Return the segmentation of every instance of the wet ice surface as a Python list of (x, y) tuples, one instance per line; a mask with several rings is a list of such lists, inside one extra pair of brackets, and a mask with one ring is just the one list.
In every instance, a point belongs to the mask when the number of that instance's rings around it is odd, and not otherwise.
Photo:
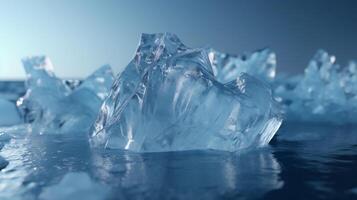
[[(275, 54), (268, 50), (258, 51), (245, 58), (234, 57), (203, 48), (191, 48), (184, 45), (176, 35), (168, 33), (160, 33), (158, 34), (142, 34), (140, 43), (133, 59), (121, 73), (116, 78), (109, 94), (101, 107), (91, 135), (91, 143), (97, 147), (126, 149), (137, 152), (153, 152), (197, 150), (214, 149), (234, 152), (261, 147), (267, 145), (281, 125), (282, 120), (280, 108), (274, 100), (270, 86), (263, 80), (275, 78)], [(257, 72), (257, 77), (253, 77), (253, 72)]]
[[(95, 186), (102, 188), (105, 193), (96, 192), (97, 199), (253, 199), (317, 199), (321, 198), (334, 199), (345, 199), (357, 197), (354, 189), (357, 185), (357, 154), (357, 139), (356, 128), (352, 127), (300, 126), (290, 126), (282, 128), (269, 147), (240, 154), (215, 151), (198, 151), (138, 154), (120, 150), (112, 150), (90, 149), (87, 139), (81, 139), (72, 135), (34, 135), (18, 137), (7, 142), (0, 153), (9, 163), (0, 173), (0, 199), (32, 199), (48, 197), (49, 191), (60, 190), (63, 198), (76, 196), (71, 191), (83, 191), (83, 195), (88, 195), (88, 188)], [(68, 190), (65, 183), (74, 176), (78, 182), (73, 182)]]

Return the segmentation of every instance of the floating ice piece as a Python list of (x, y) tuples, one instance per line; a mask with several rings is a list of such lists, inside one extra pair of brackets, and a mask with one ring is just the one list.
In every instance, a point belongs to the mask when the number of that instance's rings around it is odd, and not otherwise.
[(51, 62), (47, 57), (34, 57), (23, 60), (23, 62), (27, 76), (26, 86), (27, 90), (25, 95), (16, 102), (23, 115), (24, 115), (25, 121), (33, 124), (33, 131), (40, 133), (49, 132), (55, 133), (72, 132), (86, 132), (95, 119), (103, 98), (108, 94), (110, 86), (113, 80), (113, 74), (109, 66), (103, 66), (86, 79), (78, 86), (68, 84), (55, 76)]
[(20, 115), (15, 104), (15, 103), (9, 101), (5, 99), (0, 99), (0, 126), (8, 126), (20, 123), (22, 122)]
[(141, 152), (176, 151), (202, 149), (211, 149), (233, 151), (266, 145), (275, 134), (281, 123), (280, 113), (273, 99), (269, 86), (248, 74), (235, 74), (235, 77), (225, 78), (231, 70), (224, 70), (224, 67), (213, 65), (209, 55), (212, 51), (205, 49), (191, 49), (183, 45), (174, 34), (164, 33), (166, 34), (143, 34), (136, 55), (126, 68), (116, 79), (109, 95), (102, 105), (98, 118), (93, 127), (91, 142), (94, 146), (102, 146), (110, 148), (118, 148)]
[(281, 98), (282, 101), (286, 108), (288, 121), (324, 122), (330, 122), (340, 124), (357, 122), (357, 70), (356, 63), (352, 62), (346, 67), (341, 69), (340, 66), (335, 63), (336, 58), (323, 50), (319, 50), (315, 55), (305, 70), (304, 76), (297, 76), (281, 82), (275, 89), (275, 95)]
[(39, 194), (39, 199), (46, 200), (54, 200), (75, 199), (98, 200), (104, 200), (108, 196), (109, 190), (106, 186), (93, 181), (86, 173), (80, 172), (75, 173), (70, 173), (66, 174), (60, 182), (56, 185), (50, 186), (44, 189), (40, 195)]

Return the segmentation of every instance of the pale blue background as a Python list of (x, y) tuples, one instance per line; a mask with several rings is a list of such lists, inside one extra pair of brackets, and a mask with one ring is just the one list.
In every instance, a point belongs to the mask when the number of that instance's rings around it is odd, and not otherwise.
[(337, 55), (338, 60), (345, 64), (350, 58), (357, 58), (357, 1), (308, 1), (274, 0), (270, 1), (246, 0), (233, 1), (223, 0), (195, 1), (191, 0), (169, 1), (160, 0), (144, 1), (131, 0), (126, 1), (92, 0), (0, 0), (0, 79), (24, 78), (24, 74), (20, 62), (21, 58), (32, 55), (43, 54), (50, 56), (55, 66), (56, 73), (63, 77), (83, 77), (88, 75), (96, 68), (104, 64), (111, 64), (117, 73), (122, 70), (132, 57), (139, 39), (140, 33), (144, 32), (149, 33), (166, 31), (176, 33), (187, 45), (195, 47), (209, 45), (219, 50), (234, 53), (253, 50), (265, 47), (270, 47), (277, 52), (279, 70), (293, 73), (302, 71), (309, 59), (318, 48), (324, 48)]

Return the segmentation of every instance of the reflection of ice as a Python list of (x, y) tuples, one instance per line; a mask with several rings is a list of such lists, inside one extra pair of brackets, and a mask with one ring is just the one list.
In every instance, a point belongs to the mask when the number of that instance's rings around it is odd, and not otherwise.
[(110, 150), (90, 149), (87, 139), (64, 135), (42, 135), (30, 134), (27, 138), (17, 137), (10, 140), (1, 151), (0, 155), (9, 161), (9, 165), (0, 172), (0, 199), (10, 199), (15, 198), (14, 193), (21, 199), (31, 197), (36, 200), (46, 187), (59, 184), (67, 173), (81, 171), (88, 173), (90, 179), (97, 183), (111, 186), (110, 197), (122, 199), (141, 199), (145, 198), (154, 199), (176, 199), (199, 198), (212, 199), (217, 198), (246, 196), (253, 199), (264, 195), (267, 191), (280, 188), (284, 183), (279, 179), (280, 167), (269, 148), (263, 149), (242, 154), (236, 154), (220, 152), (200, 151), (163, 153), (138, 154), (117, 150)]
[(108, 194), (109, 190), (105, 186), (95, 182), (88, 176), (88, 174), (81, 172), (76, 173), (70, 173), (66, 174), (58, 184), (45, 188), (40, 195), (39, 198), (45, 200), (55, 200), (74, 199), (97, 200), (104, 200)]
[(209, 199), (214, 199), (220, 197), (229, 197), (246, 196), (253, 199), (258, 197), (270, 190), (280, 188), (284, 183), (279, 180), (280, 166), (268, 148), (261, 151), (257, 151), (239, 155), (219, 152), (189, 152), (150, 154), (136, 154), (119, 151), (109, 153), (103, 152), (93, 152), (92, 162), (94, 175), (106, 183), (115, 187), (118, 194), (133, 198), (167, 199), (171, 198), (178, 199), (194, 199), (198, 198)]

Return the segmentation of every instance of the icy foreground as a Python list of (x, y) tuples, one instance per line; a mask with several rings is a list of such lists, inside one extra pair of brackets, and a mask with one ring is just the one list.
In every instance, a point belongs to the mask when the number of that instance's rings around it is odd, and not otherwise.
[(303, 76), (296, 76), (281, 80), (276, 83), (275, 95), (281, 98), (281, 100), (285, 107), (286, 113), (286, 120), (291, 121), (316, 122), (329, 122), (337, 124), (356, 123), (357, 121), (357, 62), (350, 62), (348, 66), (342, 68), (335, 62), (336, 58), (323, 50), (319, 50), (310, 62)]
[[(266, 145), (277, 131), (281, 123), (280, 112), (273, 99), (269, 86), (258, 79), (241, 72), (237, 73), (239, 65), (224, 65), (218, 60), (219, 56), (209, 49), (191, 49), (182, 44), (174, 34), (143, 34), (138, 49), (134, 58), (120, 75), (116, 79), (108, 97), (103, 104), (91, 134), (91, 143), (96, 146), (125, 149), (133, 151), (142, 152), (176, 151), (202, 149), (211, 149), (233, 151)], [(247, 69), (254, 67), (254, 61), (251, 66), (247, 66)], [(269, 71), (268, 78), (274, 75)], [(263, 50), (263, 55), (271, 55), (266, 53)], [(269, 56), (264, 56), (269, 60)]]
[(23, 60), (23, 64), (27, 75), (26, 85), (27, 89), (26, 94), (17, 101), (17, 105), (23, 116), (25, 121), (32, 123), (32, 128), (34, 132), (40, 133), (71, 133), (86, 132), (94, 121), (103, 100), (108, 93), (113, 80), (113, 74), (109, 66), (104, 66), (100, 68), (87, 78), (78, 86), (66, 82), (56, 77), (53, 71), (53, 67), (48, 57), (33, 57)]

